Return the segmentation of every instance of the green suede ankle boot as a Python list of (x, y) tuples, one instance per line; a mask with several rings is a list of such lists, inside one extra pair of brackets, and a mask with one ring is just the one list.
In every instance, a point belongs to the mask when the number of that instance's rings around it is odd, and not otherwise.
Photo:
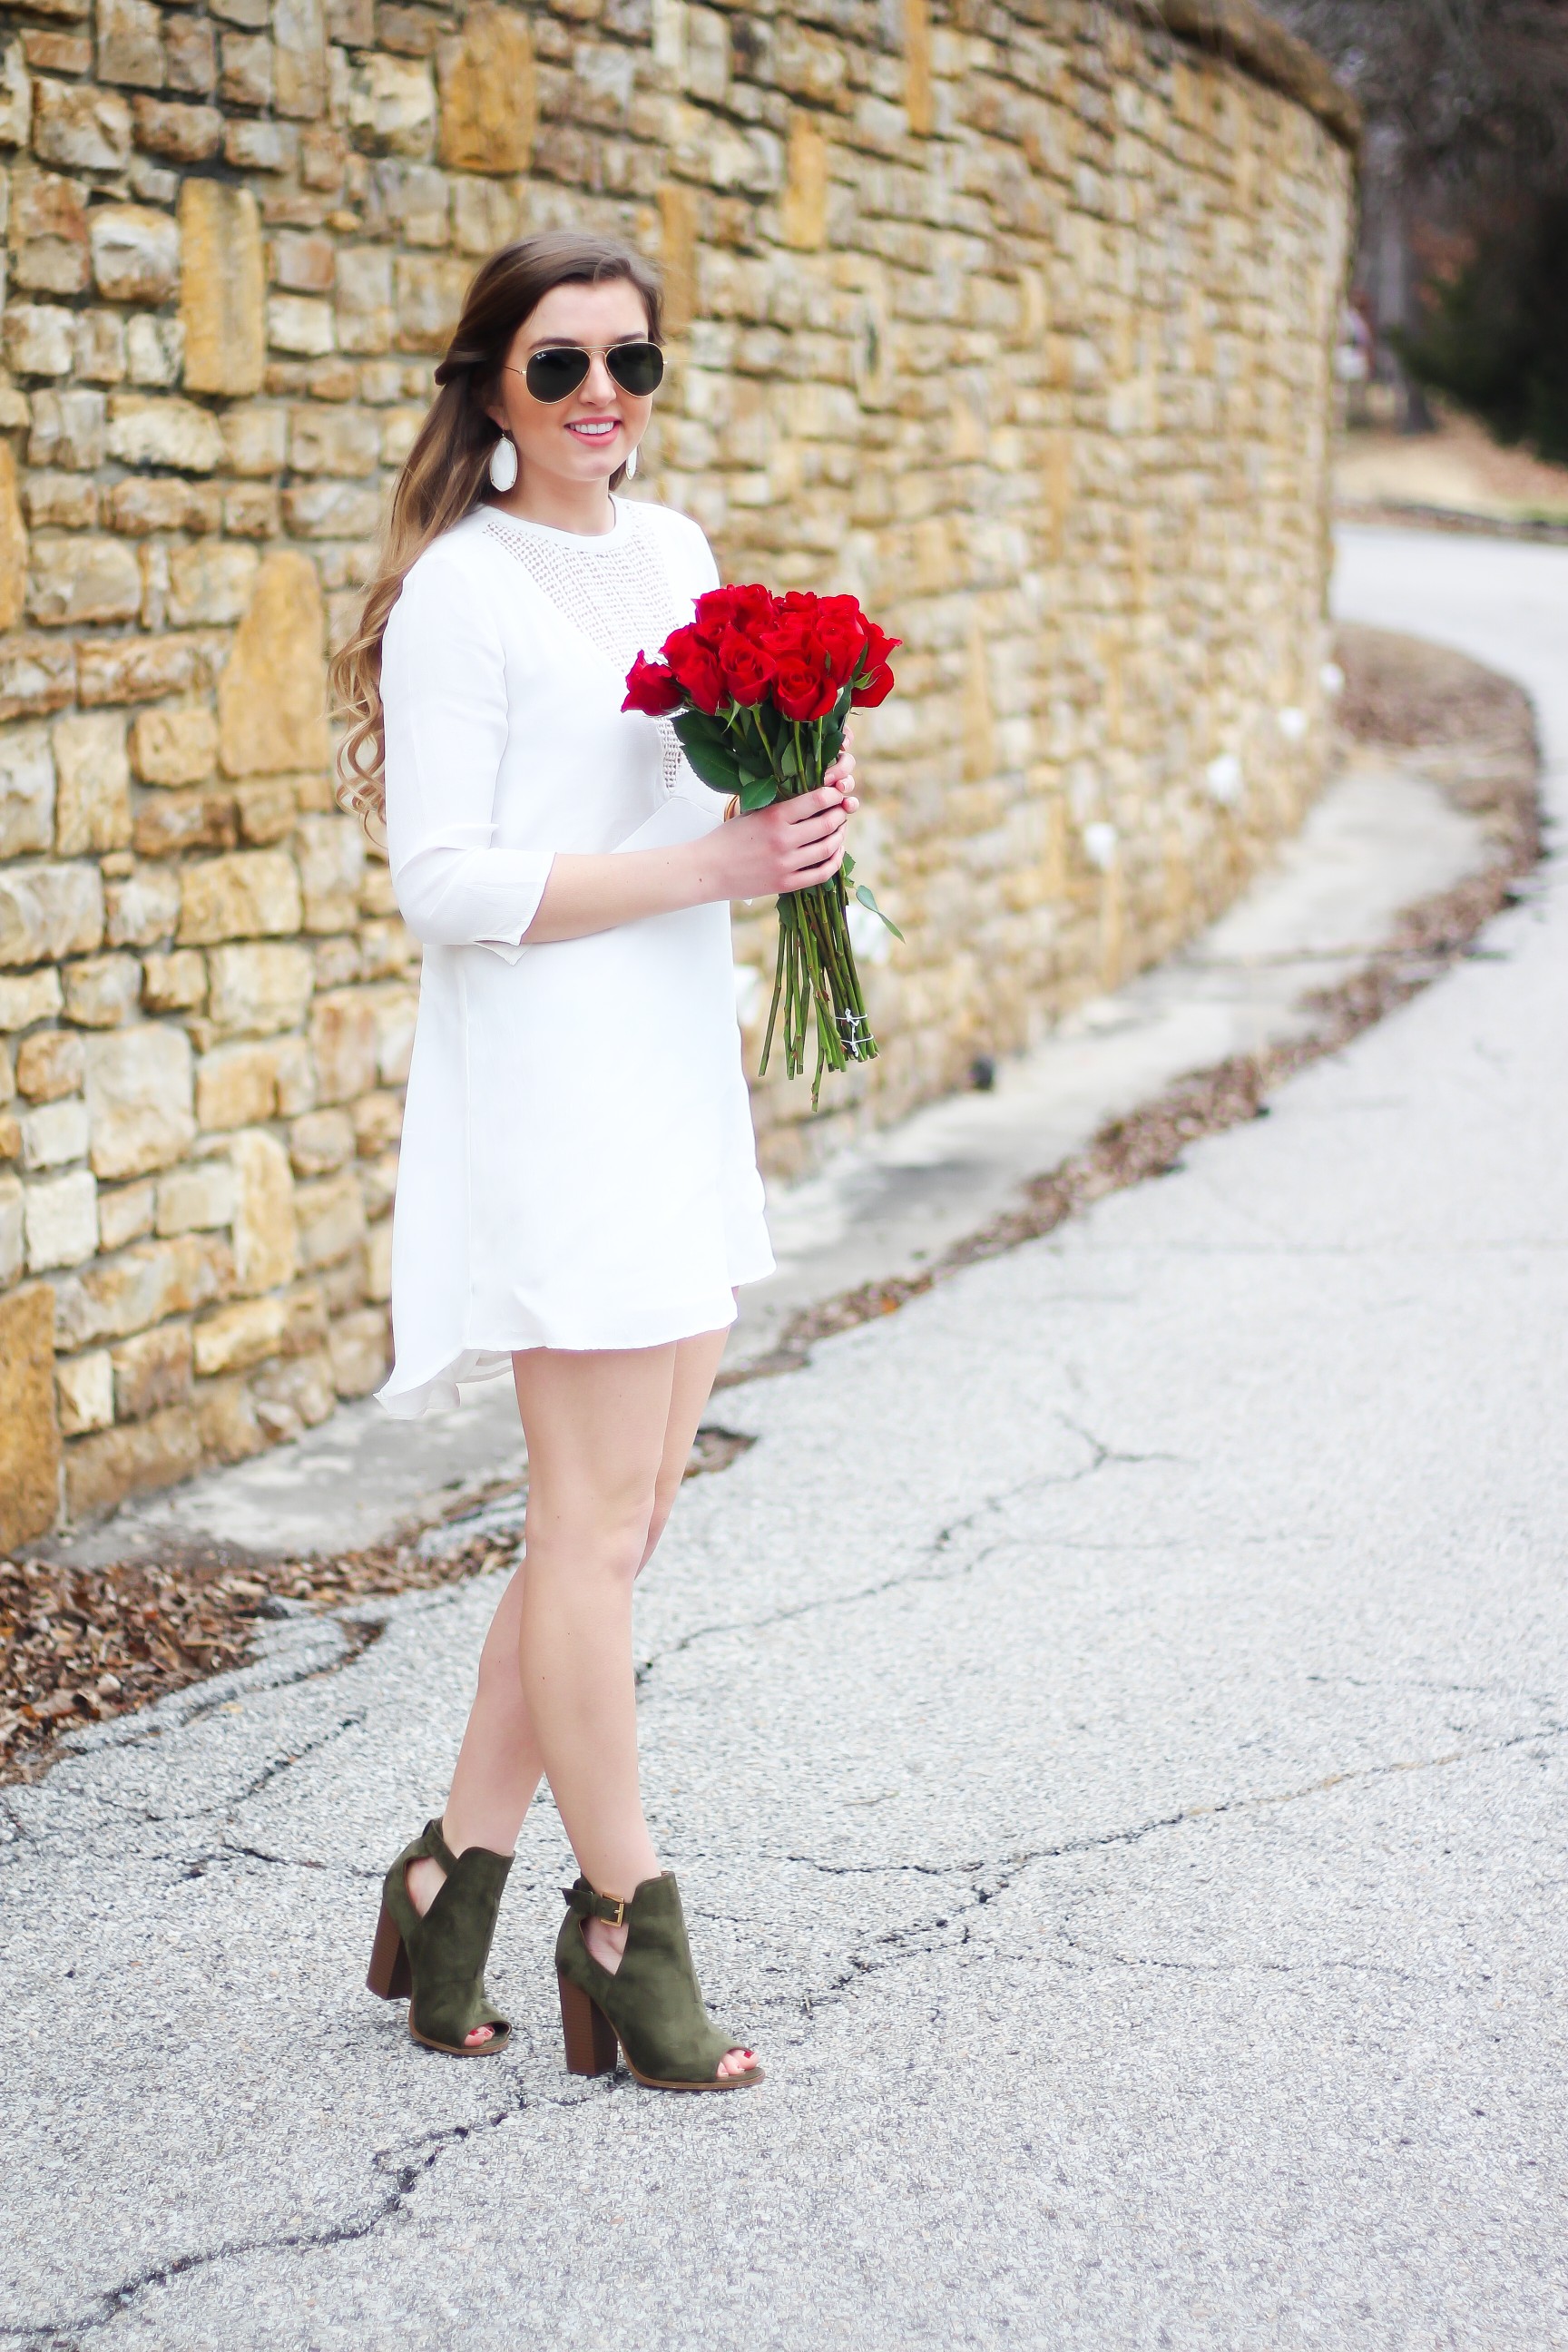
[[(557, 1939), (556, 1960), (568, 2071), (593, 2076), (615, 2071), (617, 2042), (635, 2078), (647, 2087), (692, 2092), (724, 2091), (752, 2086), (763, 2080), (763, 2069), (754, 2063), (742, 2073), (721, 2077), (716, 2071), (725, 2053), (742, 2044), (710, 2021), (695, 1975), (676, 1880), (668, 1873), (639, 1884), (629, 1901), (602, 1896), (581, 1876), (564, 1896), (569, 1908)], [(584, 1940), (582, 1922), (591, 1917), (629, 1929), (619, 1969), (610, 1973), (594, 1958)]]
[[(482, 1978), (511, 1858), (473, 1846), (455, 1856), (446, 1843), (439, 1822), (432, 1820), (387, 1872), (367, 1982), (369, 1990), (384, 1999), (409, 1998), (408, 2027), (412, 2038), (428, 2047), (464, 2057), (496, 2053), (510, 2040), (510, 2023), (489, 2002)], [(444, 1882), (426, 1915), (419, 1916), (406, 1889), (408, 1864), (426, 1856), (436, 1860), (445, 1874)], [(466, 2035), (484, 2024), (494, 2028), (489, 2041), (468, 2045)]]

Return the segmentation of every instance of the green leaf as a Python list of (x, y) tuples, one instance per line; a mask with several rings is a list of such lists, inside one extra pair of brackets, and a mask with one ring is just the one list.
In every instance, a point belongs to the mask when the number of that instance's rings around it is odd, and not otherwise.
[(850, 885), (855, 870), (855, 864), (852, 855), (846, 853), (839, 869), (847, 887)]
[(777, 797), (777, 786), (771, 777), (744, 782), (741, 792), (741, 806), (742, 813), (748, 814), (771, 805)]
[(799, 772), (795, 743), (792, 740), (785, 746), (779, 762), (780, 772), (786, 779), (796, 775)]
[(689, 751), (693, 742), (705, 742), (728, 751), (732, 743), (731, 730), (719, 718), (696, 710), (687, 710), (678, 715), (670, 721), (683, 747)]
[(863, 885), (857, 887), (854, 894), (858, 902), (878, 917), (895, 938), (901, 941), (905, 939), (902, 931), (879, 907), (869, 888)]
[(740, 790), (742, 781), (732, 757), (728, 750), (701, 738), (686, 739), (682, 737), (683, 748), (689, 764), (701, 781), (711, 788), (727, 795), (732, 795)]

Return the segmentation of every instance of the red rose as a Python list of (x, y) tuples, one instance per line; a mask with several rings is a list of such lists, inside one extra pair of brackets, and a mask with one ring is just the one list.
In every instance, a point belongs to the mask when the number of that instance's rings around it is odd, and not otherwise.
[(727, 631), (716, 652), (726, 689), (737, 703), (752, 706), (763, 698), (774, 679), (774, 665), (772, 658), (733, 628)]
[(725, 586), (705, 593), (696, 600), (694, 625), (702, 641), (717, 649), (726, 633), (732, 629), (743, 635), (752, 635), (757, 627), (766, 625), (773, 616), (774, 601), (767, 588), (755, 584)]
[(806, 639), (807, 653), (788, 653), (779, 661), (773, 687), (773, 698), (786, 719), (807, 723), (826, 716), (837, 698), (837, 689), (827, 674), (820, 648), (816, 648), (816, 658), (808, 657), (812, 641)]
[(639, 652), (626, 680), (627, 690), (622, 711), (637, 711), (656, 718), (668, 715), (679, 709), (685, 698), (682, 687), (670, 668), (663, 664), (648, 662)]
[(856, 673), (866, 648), (868, 625), (855, 599), (846, 597), (823, 600), (816, 623), (816, 634), (824, 649), (836, 686), (840, 687)]
[(672, 632), (663, 649), (668, 663), (687, 697), (698, 708), (711, 716), (725, 698), (726, 691), (721, 671), (714, 650), (702, 641), (695, 625), (689, 625)]
[(895, 683), (892, 669), (884, 663), (864, 675), (851, 694), (852, 706), (858, 708), (876, 708), (886, 699)]
[(868, 671), (885, 666), (892, 651), (898, 649), (902, 641), (889, 635), (874, 622), (867, 620), (864, 665)]
[(805, 657), (805, 650), (812, 641), (813, 633), (808, 620), (797, 612), (786, 612), (780, 608), (767, 625), (750, 632), (753, 642), (778, 660)]

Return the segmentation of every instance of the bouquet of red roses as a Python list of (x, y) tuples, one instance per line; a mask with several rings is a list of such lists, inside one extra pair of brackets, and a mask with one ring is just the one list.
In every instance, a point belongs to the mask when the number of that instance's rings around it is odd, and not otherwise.
[[(880, 705), (895, 683), (888, 656), (900, 645), (864, 614), (856, 598), (791, 592), (780, 597), (760, 585), (720, 587), (698, 598), (693, 622), (672, 632), (653, 662), (639, 654), (627, 677), (624, 709), (671, 719), (689, 763), (702, 781), (749, 813), (816, 787), (839, 751), (850, 709)], [(901, 938), (866, 887), (853, 882), (853, 860), (847, 856), (833, 880), (781, 896), (775, 981), (761, 1064), (765, 1073), (781, 1008), (787, 1075), (802, 1073), (808, 1031), (816, 1028), (815, 1108), (824, 1070), (876, 1057), (847, 928), (848, 893)]]

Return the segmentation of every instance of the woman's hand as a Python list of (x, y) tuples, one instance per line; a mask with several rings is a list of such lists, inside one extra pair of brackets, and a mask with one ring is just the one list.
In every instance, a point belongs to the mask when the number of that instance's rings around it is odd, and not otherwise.
[(826, 772), (822, 786), (805, 794), (781, 799), (766, 809), (731, 819), (712, 840), (722, 860), (727, 897), (748, 899), (796, 890), (830, 879), (841, 865), (847, 844), (847, 818), (860, 804), (853, 790), (855, 762), (847, 731), (843, 751)]

